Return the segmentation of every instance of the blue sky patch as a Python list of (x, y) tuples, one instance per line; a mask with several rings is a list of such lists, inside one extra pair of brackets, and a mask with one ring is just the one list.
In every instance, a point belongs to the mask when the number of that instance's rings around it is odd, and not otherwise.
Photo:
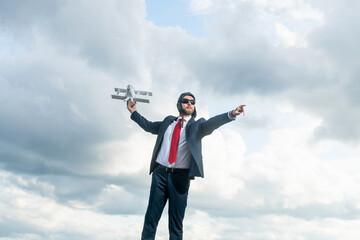
[(189, 1), (179, 0), (166, 1), (162, 0), (147, 0), (146, 3), (147, 15), (147, 19), (157, 25), (157, 26), (168, 27), (178, 26), (182, 28), (189, 34), (196, 37), (202, 37), (202, 32), (203, 24), (200, 17), (189, 12)]

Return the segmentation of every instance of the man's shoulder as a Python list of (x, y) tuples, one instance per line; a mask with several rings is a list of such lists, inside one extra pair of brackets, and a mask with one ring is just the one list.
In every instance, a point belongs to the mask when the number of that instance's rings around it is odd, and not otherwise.
[(191, 118), (189, 122), (190, 125), (196, 125), (200, 124), (207, 121), (206, 120), (205, 118), (200, 118), (196, 120), (193, 118)]
[(199, 123), (207, 121), (206, 120), (206, 119), (202, 117), (203, 118), (200, 118), (194, 121), (195, 123)]
[(219, 114), (215, 116), (211, 117), (208, 119), (203, 118), (203, 117), (197, 120), (193, 121), (193, 124), (201, 124), (210, 120), (215, 120), (215, 121), (223, 119), (226, 119), (227, 121), (228, 117), (228, 113), (221, 113), (223, 114)]
[(170, 115), (168, 116), (167, 116), (162, 120), (165, 121), (172, 121), (176, 119), (177, 117)]

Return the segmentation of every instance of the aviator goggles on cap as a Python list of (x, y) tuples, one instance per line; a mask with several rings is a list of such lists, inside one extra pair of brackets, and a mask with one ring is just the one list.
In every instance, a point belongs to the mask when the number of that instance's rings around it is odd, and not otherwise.
[(190, 102), (192, 105), (195, 105), (195, 100), (192, 100), (184, 98), (181, 100), (181, 103), (186, 104)]

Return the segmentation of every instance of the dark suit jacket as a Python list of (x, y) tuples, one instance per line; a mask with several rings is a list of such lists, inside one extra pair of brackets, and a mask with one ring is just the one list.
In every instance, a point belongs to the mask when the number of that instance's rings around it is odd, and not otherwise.
[[(189, 172), (189, 176), (192, 180), (196, 176), (204, 177), (204, 176), (201, 147), (201, 139), (205, 136), (210, 134), (216, 129), (222, 125), (232, 121), (228, 116), (228, 113), (224, 113), (211, 118), (207, 120), (201, 118), (196, 121), (192, 117), (189, 121), (186, 126), (186, 139), (191, 155), (191, 159)], [(131, 114), (131, 119), (135, 121), (138, 125), (148, 132), (158, 135), (153, 152), (150, 167), (150, 175), (157, 165), (156, 160), (158, 153), (160, 149), (164, 134), (168, 127), (177, 117), (173, 116), (168, 116), (162, 121), (153, 122), (149, 121), (138, 113), (139, 112), (135, 111)]]

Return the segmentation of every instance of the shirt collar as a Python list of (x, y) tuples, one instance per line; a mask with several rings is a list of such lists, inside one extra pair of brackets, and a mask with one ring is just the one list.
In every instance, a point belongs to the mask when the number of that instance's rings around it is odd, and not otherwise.
[[(188, 116), (190, 117), (186, 117), (185, 116), (184, 121), (187, 122), (191, 119), (192, 116)], [(182, 118), (180, 117), (182, 116), (179, 116), (176, 121), (177, 121)]]

